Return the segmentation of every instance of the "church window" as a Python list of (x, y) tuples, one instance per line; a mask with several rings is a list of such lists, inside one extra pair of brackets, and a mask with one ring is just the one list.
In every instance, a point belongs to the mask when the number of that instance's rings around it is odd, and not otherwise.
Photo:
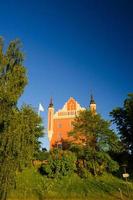
[(62, 124), (60, 122), (58, 125), (58, 128), (62, 128)]

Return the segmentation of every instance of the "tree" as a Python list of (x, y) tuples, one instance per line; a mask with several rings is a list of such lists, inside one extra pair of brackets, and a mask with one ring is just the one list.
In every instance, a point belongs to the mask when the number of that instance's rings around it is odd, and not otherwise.
[[(73, 123), (73, 129), (70, 133), (71, 136), (73, 136), (73, 143), (71, 147), (71, 151), (77, 152), (77, 155), (79, 159), (80, 167), (81, 165), (81, 160), (82, 162), (82, 166), (83, 168), (87, 168), (89, 171), (95, 175), (103, 173), (103, 171), (107, 170), (112, 171), (118, 169), (118, 167), (117, 163), (112, 160), (109, 154), (111, 152), (117, 152), (121, 151), (121, 147), (120, 142), (118, 138), (114, 132), (110, 128), (110, 122), (103, 120), (99, 114), (95, 114), (88, 110), (85, 110), (80, 112), (78, 116), (77, 115)], [(112, 166), (109, 165), (112, 163)]]
[(125, 152), (127, 152), (127, 156), (123, 158), (125, 158), (124, 162), (127, 162), (128, 159), (132, 159), (129, 162), (130, 166), (133, 160), (133, 93), (131, 94), (129, 94), (127, 98), (126, 98), (124, 102), (123, 107), (118, 107), (114, 109), (113, 110), (110, 114), (111, 115), (113, 119), (112, 120), (116, 125), (118, 132), (118, 133), (123, 144), (125, 149)]
[(42, 132), (41, 119), (31, 107), (26, 105), (22, 106), (19, 110), (17, 103), (20, 97), (23, 93), (25, 87), (27, 83), (26, 69), (23, 65), (24, 57), (23, 53), (21, 51), (21, 44), (19, 40), (11, 41), (9, 45), (5, 54), (3, 52), (3, 46), (4, 44), (2, 38), (0, 38), (0, 199), (5, 200), (8, 192), (11, 186), (14, 185), (16, 173), (21, 170), (26, 166), (30, 164), (39, 147), (38, 138), (43, 134)]
[(43, 149), (39, 149), (38, 153), (37, 151), (36, 159), (42, 161), (44, 161), (48, 159), (49, 155), (49, 150), (48, 152), (46, 148), (41, 148)]
[(56, 178), (68, 175), (72, 173), (76, 170), (76, 162), (77, 158), (76, 158), (75, 154), (70, 151), (66, 150), (65, 151), (63, 150), (54, 148), (50, 153), (48, 159), (47, 158), (47, 163), (41, 165), (40, 169), (39, 170), (42, 175), (45, 175), (51, 178)]

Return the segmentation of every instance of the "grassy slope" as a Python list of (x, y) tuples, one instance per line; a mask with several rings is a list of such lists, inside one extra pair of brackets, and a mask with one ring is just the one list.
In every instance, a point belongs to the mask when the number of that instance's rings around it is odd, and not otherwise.
[[(12, 191), (9, 198), (11, 200), (42, 200), (46, 199), (47, 200), (58, 199), (79, 200), (77, 199), (100, 200), (113, 200), (122, 199), (123, 196), (123, 200), (129, 199), (133, 199), (133, 185), (132, 183), (128, 183), (128, 189), (130, 194), (130, 198), (128, 198), (127, 192), (127, 188), (125, 182), (117, 178), (107, 174), (101, 177), (95, 178), (91, 176), (86, 179), (82, 179), (80, 178), (75, 174), (71, 175), (71, 177), (63, 177), (65, 178), (59, 180), (53, 179), (48, 179), (44, 177), (37, 173), (35, 169), (26, 169), (22, 174), (18, 175), (17, 182), (17, 186), (16, 190)], [(119, 191), (119, 187), (120, 188), (122, 192), (122, 197)]]

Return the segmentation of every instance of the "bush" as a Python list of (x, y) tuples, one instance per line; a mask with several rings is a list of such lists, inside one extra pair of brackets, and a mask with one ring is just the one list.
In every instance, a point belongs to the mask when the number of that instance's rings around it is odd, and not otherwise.
[(41, 151), (37, 153), (39, 154), (36, 155), (36, 159), (42, 161), (47, 160), (49, 156), (49, 152), (45, 151)]
[(75, 154), (69, 151), (64, 151), (57, 149), (53, 149), (55, 150), (51, 151), (49, 156), (48, 161), (46, 164), (42, 164), (40, 168), (39, 167), (39, 171), (42, 175), (46, 175), (46, 176), (51, 178), (65, 176), (72, 173), (76, 170), (76, 162), (77, 158), (76, 158)]
[(85, 149), (82, 154), (84, 155), (80, 156), (82, 155), (79, 155), (77, 164), (78, 174), (82, 176), (80, 177), (84, 176), (81, 174), (84, 174), (84, 168), (90, 173), (96, 176), (97, 175), (101, 175), (105, 172), (113, 172), (118, 170), (119, 169), (119, 165), (113, 160), (111, 158), (108, 154), (108, 153), (97, 151), (95, 151), (91, 149)]

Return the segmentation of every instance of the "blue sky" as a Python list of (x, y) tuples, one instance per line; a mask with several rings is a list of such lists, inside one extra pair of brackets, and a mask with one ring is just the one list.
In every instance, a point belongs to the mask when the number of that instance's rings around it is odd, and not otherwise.
[[(0, 35), (4, 36), (6, 47), (9, 41), (16, 38), (20, 38), (23, 44), (23, 49), (26, 55), (25, 64), (28, 72), (29, 82), (22, 97), (19, 102), (21, 104), (24, 102), (36, 107), (40, 101), (45, 106), (45, 111), (42, 115), (46, 128), (47, 120), (47, 109), (50, 97), (53, 96), (55, 109), (61, 108), (71, 95), (83, 106), (87, 107), (89, 104), (91, 91), (93, 92), (95, 100), (97, 104), (97, 109), (105, 119), (109, 119), (108, 113), (116, 106), (121, 106), (128, 93), (133, 92), (133, 4), (133, 0), (34, 0), (30, 1), (22, 0), (0, 0)], [(43, 141), (44, 146), (48, 144), (46, 137)]]

